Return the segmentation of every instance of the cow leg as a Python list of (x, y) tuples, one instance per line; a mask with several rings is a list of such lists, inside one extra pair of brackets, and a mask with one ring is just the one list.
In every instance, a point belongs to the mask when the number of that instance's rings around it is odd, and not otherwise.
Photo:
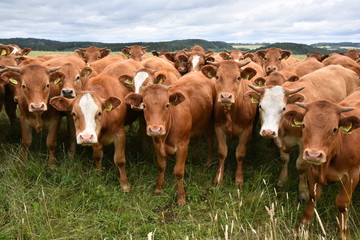
[(214, 134), (214, 130), (213, 126), (212, 126), (208, 128), (206, 132), (206, 138), (207, 150), (206, 165), (204, 166), (210, 166), (212, 165), (212, 161), (213, 155), (212, 156), (213, 150), (213, 144)]
[(309, 180), (309, 193), (310, 197), (308, 201), (307, 206), (304, 212), (303, 216), (301, 220), (301, 224), (307, 224), (311, 222), (313, 220), (314, 216), (314, 208), (317, 200), (320, 198), (322, 190), (322, 185), (316, 182), (312, 173), (312, 166), (308, 166)]
[(95, 166), (97, 170), (101, 170), (102, 168), (103, 151), (103, 145), (102, 145), (98, 143), (97, 144), (93, 144), (92, 146), (93, 150), (93, 155), (95, 162)]
[(303, 158), (303, 147), (301, 143), (299, 143), (299, 155), (296, 161), (296, 166), (299, 176), (299, 187), (298, 185), (299, 191), (299, 197), (300, 201), (307, 201), (309, 198), (309, 186), (308, 188), (307, 165), (308, 165), (304, 159)]
[(243, 163), (244, 157), (245, 159), (247, 145), (251, 137), (252, 133), (252, 127), (248, 127), (250, 128), (245, 128), (242, 133), (239, 137), (239, 141), (236, 151), (237, 167), (235, 177), (235, 183), (238, 187), (242, 187), (244, 185), (243, 174)]
[(32, 142), (32, 135), (31, 130), (29, 126), (26, 121), (26, 119), (22, 116), (20, 116), (20, 121), (22, 136), (22, 148), (20, 156), (20, 159), (22, 163), (23, 165), (29, 153), (29, 148)]
[(130, 190), (130, 186), (128, 180), (128, 179), (125, 168), (126, 163), (125, 156), (125, 128), (121, 128), (118, 134), (116, 134), (115, 143), (114, 141), (115, 146), (114, 161), (119, 170), (120, 177), (119, 178), (121, 188), (123, 192), (128, 193)]
[(156, 194), (160, 194), (164, 186), (164, 175), (166, 168), (167, 161), (166, 157), (162, 156), (161, 153), (160, 148), (161, 150), (161, 145), (158, 141), (157, 143), (154, 137), (153, 140), (153, 142), (156, 155), (158, 171), (157, 183), (154, 192)]
[(184, 187), (183, 182), (185, 167), (185, 163), (187, 158), (188, 150), (189, 140), (187, 141), (182, 143), (178, 145), (178, 147), (176, 155), (176, 163), (174, 169), (174, 173), (176, 177), (177, 181), (178, 188), (177, 189), (177, 201), (178, 205), (185, 205), (186, 203), (186, 199)]
[(5, 86), (5, 90), (4, 103), (5, 111), (9, 119), (10, 124), (11, 126), (15, 126), (17, 117), (16, 114), (17, 104), (18, 103), (14, 102), (14, 97), (12, 92), (8, 86)]
[(339, 212), (338, 221), (338, 229), (340, 236), (341, 239), (348, 239), (348, 235), (347, 212), (350, 206), (351, 198), (352, 198), (352, 194), (359, 181), (359, 174), (357, 172), (350, 174), (350, 176), (342, 181), (341, 185), (340, 186), (340, 190), (336, 198), (336, 206)]
[(68, 113), (66, 114), (67, 122), (67, 127), (70, 137), (70, 143), (68, 152), (68, 156), (69, 158), (73, 158), (75, 153), (76, 145), (76, 133), (75, 124), (72, 116)]
[(144, 152), (148, 152), (149, 151), (149, 147), (148, 138), (146, 131), (146, 122), (143, 115), (140, 115), (139, 117), (138, 124), (139, 122), (138, 137), (139, 135), (141, 139), (141, 143), (142, 149)]
[(219, 127), (215, 127), (215, 132), (217, 137), (218, 143), (218, 166), (217, 170), (216, 175), (213, 181), (213, 185), (216, 186), (220, 185), (222, 183), (224, 175), (224, 163), (227, 155), (228, 149), (226, 141), (226, 135), (224, 131)]
[(48, 163), (53, 166), (56, 165), (56, 152), (57, 136), (61, 118), (60, 115), (58, 119), (54, 119), (50, 124), (46, 141), (46, 144), (49, 152), (49, 156)]
[(276, 186), (279, 189), (283, 187), (284, 181), (285, 183), (288, 177), (288, 164), (290, 157), (290, 155), (288, 151), (285, 151), (284, 147), (283, 146), (285, 145), (279, 137), (278, 137), (274, 139), (274, 143), (278, 146), (280, 154), (280, 156), (281, 164), (282, 164), (280, 173)]

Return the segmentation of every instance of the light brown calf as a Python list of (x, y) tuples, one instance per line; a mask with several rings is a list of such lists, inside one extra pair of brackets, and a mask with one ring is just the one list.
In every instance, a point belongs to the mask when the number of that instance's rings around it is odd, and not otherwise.
[(93, 46), (89, 46), (91, 47), (84, 48), (80, 48), (74, 51), (87, 63), (90, 63), (105, 57), (109, 55), (111, 51), (110, 49), (106, 48), (100, 48)]

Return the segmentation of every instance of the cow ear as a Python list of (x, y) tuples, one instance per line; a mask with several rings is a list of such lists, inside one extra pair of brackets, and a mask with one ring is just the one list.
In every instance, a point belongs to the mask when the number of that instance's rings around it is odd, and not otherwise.
[(159, 57), (159, 53), (155, 50), (154, 50), (151, 52), (153, 56)]
[(133, 93), (129, 93), (125, 98), (124, 100), (126, 104), (130, 105), (139, 106), (140, 106), (143, 100), (143, 98), (141, 94)]
[(131, 87), (132, 88), (134, 84), (133, 83), (133, 77), (125, 74), (126, 75), (122, 75), (118, 77), (119, 81), (127, 87)]
[(78, 49), (73, 52), (77, 53), (80, 57), (84, 58), (85, 54), (85, 50), (82, 49)]
[(181, 55), (178, 57), (180, 61), (184, 63), (184, 62), (188, 62), (188, 57), (184, 55)]
[(127, 48), (125, 48), (121, 50), (124, 55), (128, 58), (130, 57), (130, 50)]
[(174, 56), (174, 54), (169, 52), (165, 53), (164, 55), (166, 58), (167, 59), (172, 62), (174, 62), (175, 61)]
[(295, 75), (292, 76), (287, 79), (288, 82), (294, 82), (299, 80), (299, 76)]
[(52, 98), (51, 98), (49, 102), (56, 110), (61, 111), (71, 111), (73, 107), (73, 103), (74, 99), (69, 99), (62, 96), (57, 96)]
[(296, 93), (291, 95), (287, 98), (287, 104), (294, 104), (296, 102), (302, 102), (306, 99), (305, 98), (302, 94)]
[(343, 55), (344, 55), (346, 54), (342, 52), (338, 52), (338, 54)]
[(215, 62), (215, 58), (213, 57), (208, 57), (205, 59), (206, 63), (211, 62)]
[(101, 51), (101, 58), (103, 58), (109, 55), (111, 51), (110, 49), (106, 48), (102, 48)]
[(354, 116), (349, 116), (351, 117), (341, 117), (339, 121), (339, 128), (345, 133), (350, 134), (352, 130), (356, 129), (360, 127), (360, 119), (358, 117)]
[(327, 53), (325, 56), (324, 54), (321, 58), (321, 62), (322, 61), (329, 57), (329, 55)]
[(10, 46), (0, 46), (0, 56), (6, 56), (10, 54), (13, 50), (14, 48)]
[(266, 79), (262, 77), (258, 77), (258, 78), (254, 80), (254, 83), (259, 86), (261, 87), (265, 85), (266, 81)]
[(90, 75), (93, 71), (92, 67), (87, 66), (85, 67), (81, 70), (80, 75), (82, 77), (86, 77)]
[(281, 54), (282, 59), (286, 59), (285, 60), (290, 57), (291, 53), (292, 52), (287, 50), (283, 50), (282, 49)]
[(216, 76), (216, 70), (215, 66), (210, 65), (206, 65), (202, 67), (201, 72), (207, 77), (211, 79), (212, 78)]
[(262, 61), (265, 57), (265, 52), (266, 54), (265, 50), (260, 50), (256, 52), (255, 52)]
[(50, 74), (50, 82), (53, 82), (54, 84), (58, 84), (62, 82), (65, 78), (65, 75), (63, 73), (59, 72), (54, 72)]
[(161, 73), (157, 75), (154, 82), (156, 84), (163, 84), (165, 82), (166, 78), (167, 77), (163, 74)]
[(297, 111), (291, 110), (293, 111), (289, 111), (284, 114), (284, 118), (289, 121), (292, 125), (294, 127), (300, 127), (304, 124), (303, 123), (304, 114)]
[(20, 77), (20, 73), (12, 71), (7, 71), (2, 74), (0, 78), (1, 84), (5, 84), (4, 85), (9, 83), (13, 85), (16, 85), (21, 83)]
[(229, 55), (225, 52), (221, 52), (220, 54), (219, 52), (220, 58), (221, 56), (224, 60), (228, 60), (229, 59)]
[(182, 94), (178, 92), (174, 92), (176, 93), (172, 93), (169, 97), (169, 102), (174, 106), (175, 106), (184, 101), (185, 100), (185, 96)]
[(121, 100), (119, 98), (115, 97), (111, 97), (107, 98), (104, 102), (103, 100), (102, 106), (103, 110), (110, 111), (111, 111), (116, 108), (121, 104)]
[(258, 104), (260, 100), (260, 94), (254, 91), (248, 91), (244, 94), (244, 98), (249, 100), (252, 102), (250, 103), (257, 104)]
[(22, 51), (22, 56), (27, 55), (31, 52), (31, 48), (24, 48)]
[(256, 70), (250, 67), (249, 67), (245, 68), (245, 69), (241, 71), (241, 78), (248, 80), (252, 79), (257, 73)]

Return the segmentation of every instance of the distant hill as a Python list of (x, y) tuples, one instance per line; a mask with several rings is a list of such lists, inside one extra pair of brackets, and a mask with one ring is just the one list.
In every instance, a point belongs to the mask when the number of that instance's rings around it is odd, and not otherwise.
[(180, 50), (186, 48), (190, 49), (192, 47), (197, 44), (202, 46), (205, 50), (222, 51), (225, 49), (233, 49), (231, 44), (225, 42), (219, 41), (208, 41), (200, 39), (193, 39), (179, 40), (159, 42), (142, 42), (120, 43), (111, 43), (89, 42), (63, 42), (44, 39), (28, 38), (11, 38), (9, 39), (0, 39), (0, 43), (7, 44), (16, 44), (23, 48), (28, 47), (33, 50), (44, 51), (73, 51), (79, 48), (85, 48), (89, 46), (106, 47), (114, 51), (121, 51), (125, 46), (138, 45), (145, 46), (149, 46), (148, 51), (156, 50), (160, 51), (165, 49), (169, 51), (175, 51)]

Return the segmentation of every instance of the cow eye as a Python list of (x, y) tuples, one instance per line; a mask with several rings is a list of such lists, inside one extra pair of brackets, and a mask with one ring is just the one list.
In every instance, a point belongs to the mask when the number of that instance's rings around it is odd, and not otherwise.
[(287, 110), (286, 109), (286, 107), (283, 107), (283, 111)]
[(97, 59), (101, 59), (101, 56), (98, 56)]
[(27, 87), (23, 84), (22, 87), (24, 89)]
[(219, 78), (216, 74), (215, 79), (219, 79)]
[(103, 116), (102, 115), (102, 112), (98, 112), (97, 115), (99, 117)]
[(267, 57), (264, 57), (265, 62), (267, 59)]
[(277, 59), (280, 61), (283, 59), (281, 58)]
[(258, 105), (259, 109), (262, 109), (262, 106), (260, 104)]
[(334, 135), (338, 130), (338, 128), (334, 128), (332, 132)]
[(51, 86), (48, 84), (47, 83), (46, 88), (49, 88)]
[(80, 76), (78, 76), (77, 75), (76, 80), (80, 80)]
[(169, 103), (165, 105), (165, 109), (163, 110), (167, 110), (170, 106), (170, 104)]

